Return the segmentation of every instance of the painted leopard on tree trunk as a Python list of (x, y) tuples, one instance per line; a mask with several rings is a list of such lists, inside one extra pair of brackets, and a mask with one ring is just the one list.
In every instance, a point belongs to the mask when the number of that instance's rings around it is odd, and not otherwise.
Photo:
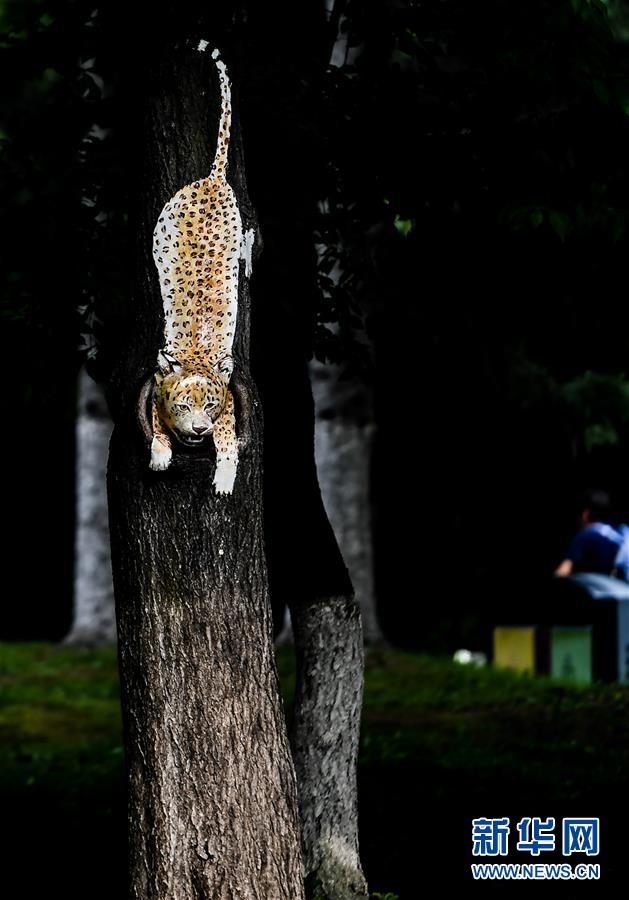
[[(158, 271), (165, 316), (165, 345), (159, 353), (152, 407), (151, 469), (158, 471), (168, 468), (172, 458), (171, 435), (187, 446), (199, 444), (212, 435), (216, 449), (217, 461), (214, 483), (217, 493), (232, 493), (238, 462), (238, 442), (236, 437), (233, 396), (228, 387), (233, 368), (232, 347), (236, 325), (240, 260), (246, 259), (246, 275), (250, 275), (250, 234), (244, 241), (240, 211), (233, 191), (226, 179), (227, 160), (231, 122), (231, 90), (225, 65), (215, 49), (212, 54), (218, 70), (221, 94), (221, 113), (216, 152), (210, 175), (179, 190), (162, 209), (153, 234), (153, 257)], [(203, 52), (208, 44), (201, 40), (198, 49)]]

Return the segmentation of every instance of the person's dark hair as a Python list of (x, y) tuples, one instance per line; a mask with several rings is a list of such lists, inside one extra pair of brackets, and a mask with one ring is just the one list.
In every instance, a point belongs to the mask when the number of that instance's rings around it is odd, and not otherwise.
[(583, 495), (580, 507), (581, 511), (589, 510), (591, 521), (601, 520), (599, 519), (609, 516), (611, 509), (610, 495), (607, 491), (599, 489), (588, 489)]

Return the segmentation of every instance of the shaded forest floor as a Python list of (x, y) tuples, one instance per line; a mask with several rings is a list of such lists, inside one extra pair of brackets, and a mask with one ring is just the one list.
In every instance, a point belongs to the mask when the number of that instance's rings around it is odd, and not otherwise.
[[(423, 894), (426, 868), (442, 887), (471, 887), (471, 818), (510, 816), (514, 846), (517, 820), (525, 816), (598, 816), (601, 820), (601, 854), (595, 859), (574, 855), (569, 862), (601, 862), (601, 883), (588, 883), (587, 893), (626, 883), (625, 855), (629, 837), (629, 687), (600, 684), (582, 689), (547, 679), (458, 666), (445, 659), (391, 650), (368, 655), (359, 777), (362, 853), (372, 892), (394, 892), (403, 900), (415, 900)], [(24, 900), (57, 894), (68, 900), (123, 900), (125, 860), (123, 767), (115, 651), (85, 651), (44, 644), (5, 644), (0, 644), (0, 770), (5, 878), (13, 877)], [(292, 653), (278, 650), (278, 666), (289, 713), (294, 679)], [(558, 854), (511, 853), (509, 862), (562, 862), (558, 827)], [(505, 885), (483, 882), (482, 891), (503, 891)]]

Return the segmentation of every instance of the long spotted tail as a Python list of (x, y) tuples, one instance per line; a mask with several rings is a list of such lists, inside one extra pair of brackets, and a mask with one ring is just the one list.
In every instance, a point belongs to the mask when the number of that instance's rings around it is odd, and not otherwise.
[(218, 69), (221, 95), (221, 114), (218, 133), (216, 151), (210, 177), (224, 179), (226, 174), (228, 151), (231, 127), (231, 92), (230, 83), (225, 63), (219, 58), (220, 52), (216, 48), (211, 55)]

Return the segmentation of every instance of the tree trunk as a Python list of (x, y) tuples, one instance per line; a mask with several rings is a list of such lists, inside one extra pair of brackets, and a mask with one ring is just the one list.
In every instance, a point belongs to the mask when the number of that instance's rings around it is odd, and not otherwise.
[(373, 411), (368, 388), (354, 380), (339, 381), (339, 366), (314, 361), (309, 365), (315, 403), (315, 453), (318, 477), (324, 504), (344, 560), (347, 566), (361, 610), (365, 643), (370, 646), (384, 644), (384, 638), (378, 621), (374, 581), (370, 489), (371, 462), (375, 429)]
[[(265, 510), (268, 559), (274, 607), (278, 612), (289, 606), (295, 630), (298, 672), (291, 740), (298, 783), (304, 865), (309, 895), (336, 900), (367, 898), (367, 887), (358, 856), (356, 777), (363, 678), (360, 609), (321, 500), (314, 458), (314, 406), (307, 364), (311, 351), (318, 296), (315, 232), (325, 158), (319, 141), (304, 120), (329, 58), (331, 34), (320, 2), (302, 4), (295, 18), (294, 7), (284, 0), (272, 6), (249, 4), (247, 24), (254, 36), (247, 49), (248, 63), (256, 74), (258, 105), (246, 122), (262, 154), (256, 161), (255, 192), (265, 240), (265, 252), (256, 271), (255, 368), (265, 412)], [(290, 24), (290, 39), (286, 41), (286, 24)]]
[[(339, 382), (339, 367), (312, 361), (309, 368), (315, 403), (315, 455), (317, 474), (325, 509), (350, 576), (361, 611), (364, 639), (366, 646), (375, 647), (387, 644), (378, 621), (374, 578), (370, 488), (372, 451), (375, 433), (375, 424), (366, 386), (352, 382)], [(279, 647), (295, 644), (290, 609), (286, 605), (282, 627), (274, 643)], [(348, 406), (348, 394), (359, 398)]]
[(107, 506), (106, 475), (107, 458), (112, 425), (102, 388), (82, 369), (79, 375), (76, 435), (76, 511), (75, 544), (74, 609), (71, 630), (64, 640), (66, 645), (99, 646), (115, 643), (116, 630)]
[[(263, 373), (265, 415), (268, 422), (265, 455), (267, 482), (267, 529), (272, 589), (278, 602), (285, 602), (290, 608), (296, 650), (297, 678), (291, 734), (291, 743), (297, 778), (307, 896), (331, 900), (357, 900), (369, 894), (359, 858), (356, 769), (358, 755), (363, 684), (363, 640), (360, 609), (354, 598), (351, 583), (323, 505), (317, 479), (314, 455), (314, 406), (305, 359), (293, 351), (280, 354), (278, 345), (271, 343), (283, 333), (281, 323), (270, 315), (266, 322), (276, 337), (267, 334), (270, 351)], [(275, 390), (281, 376), (283, 391)], [(265, 275), (257, 283), (263, 291)], [(290, 445), (291, 454), (283, 452)]]
[(367, 897), (368, 892), (359, 857), (356, 764), (358, 755), (363, 688), (363, 640), (359, 607), (351, 596), (324, 597), (312, 603), (294, 605), (292, 613), (297, 659), (297, 679), (291, 741), (298, 783), (306, 884), (312, 895), (328, 900), (356, 900)]
[[(201, 33), (186, 48), (160, 54), (161, 62), (152, 73), (145, 120), (148, 136), (143, 146), (143, 188), (140, 202), (138, 291), (134, 301), (135, 324), (130, 348), (113, 378), (112, 393), (117, 414), (109, 467), (110, 516), (129, 789), (131, 897), (137, 900), (250, 900), (300, 900), (303, 890), (295, 777), (286, 735), (272, 646), (272, 633), (263, 542), (260, 409), (248, 371), (250, 299), (242, 262), (234, 354), (247, 397), (236, 415), (241, 434), (248, 406), (250, 435), (247, 448), (241, 450), (233, 495), (216, 495), (211, 484), (216, 458), (209, 450), (178, 450), (167, 472), (149, 472), (149, 452), (135, 421), (135, 406), (141, 385), (153, 370), (163, 336), (161, 300), (151, 254), (151, 232), (163, 205), (180, 187), (209, 174), (220, 106), (218, 81), (209, 53), (195, 51)], [(247, 195), (237, 121), (234, 117), (228, 177), (240, 204), (244, 229), (256, 228)]]

